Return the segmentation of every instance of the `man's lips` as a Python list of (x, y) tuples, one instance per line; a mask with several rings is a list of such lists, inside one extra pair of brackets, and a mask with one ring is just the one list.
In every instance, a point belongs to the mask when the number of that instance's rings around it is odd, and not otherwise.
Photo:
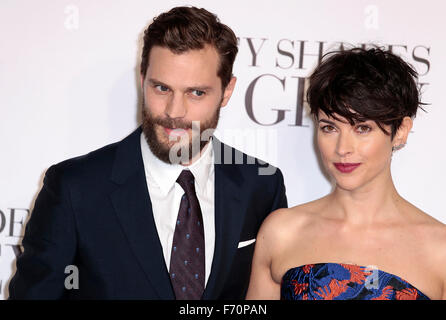
[(173, 136), (177, 137), (182, 136), (185, 134), (187, 134), (187, 130), (186, 129), (176, 128), (169, 128), (163, 127), (164, 130), (168, 136)]
[(334, 163), (334, 165), (338, 171), (342, 172), (343, 173), (349, 173), (356, 169), (357, 167), (361, 165), (361, 163)]

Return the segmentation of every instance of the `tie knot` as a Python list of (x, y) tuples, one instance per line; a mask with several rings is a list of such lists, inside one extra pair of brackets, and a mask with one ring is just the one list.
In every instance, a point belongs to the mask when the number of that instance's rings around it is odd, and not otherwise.
[(186, 194), (190, 191), (194, 192), (194, 177), (190, 170), (183, 170), (179, 176), (176, 181), (177, 181), (186, 193)]

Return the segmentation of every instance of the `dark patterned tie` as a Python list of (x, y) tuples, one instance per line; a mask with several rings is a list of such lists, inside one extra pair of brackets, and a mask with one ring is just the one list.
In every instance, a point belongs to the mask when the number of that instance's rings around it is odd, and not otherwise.
[(194, 175), (188, 170), (183, 170), (177, 180), (185, 192), (181, 200), (179, 211), (175, 228), (172, 247), (170, 265), (170, 274), (172, 284), (177, 300), (195, 300), (200, 299), (203, 293), (205, 284), (205, 268), (204, 233), (202, 215), (199, 203), (196, 195), (194, 183)]

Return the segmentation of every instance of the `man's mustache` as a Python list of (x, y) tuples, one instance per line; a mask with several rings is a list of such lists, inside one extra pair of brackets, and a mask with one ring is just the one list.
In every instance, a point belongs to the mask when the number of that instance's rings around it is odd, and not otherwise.
[(169, 117), (164, 118), (160, 118), (159, 117), (155, 118), (152, 118), (152, 122), (159, 125), (167, 128), (178, 129), (182, 129), (186, 130), (188, 129), (192, 129), (192, 122), (190, 121), (186, 121), (178, 119), (168, 118)]

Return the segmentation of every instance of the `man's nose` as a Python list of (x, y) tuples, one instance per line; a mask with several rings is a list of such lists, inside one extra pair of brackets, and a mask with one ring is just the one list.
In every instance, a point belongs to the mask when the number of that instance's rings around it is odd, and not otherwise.
[(171, 118), (184, 118), (187, 112), (187, 108), (182, 94), (177, 93), (173, 93), (175, 94), (172, 94), (166, 106), (165, 113), (165, 114)]

